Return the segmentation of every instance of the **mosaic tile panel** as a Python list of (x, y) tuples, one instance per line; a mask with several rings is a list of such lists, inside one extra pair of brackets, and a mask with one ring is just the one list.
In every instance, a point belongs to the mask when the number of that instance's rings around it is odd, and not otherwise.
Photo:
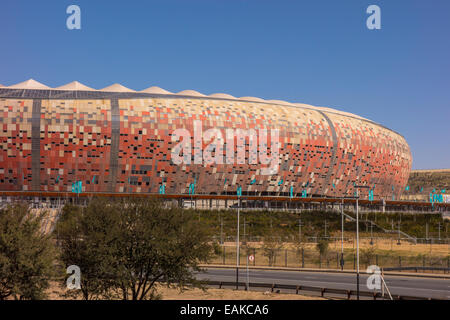
[[(98, 99), (42, 99), (40, 123), (39, 189), (43, 191), (71, 191), (72, 182), (83, 181), (83, 192), (123, 192), (158, 193), (161, 185), (165, 185), (165, 193), (188, 194), (189, 186), (195, 183), (195, 193), (212, 194), (235, 193), (238, 185), (242, 187), (243, 194), (286, 195), (292, 190), (298, 196), (304, 189), (310, 195), (338, 197), (354, 195), (353, 183), (373, 186), (375, 198), (391, 199), (392, 195), (398, 198), (407, 182), (412, 160), (408, 145), (402, 136), (370, 121), (321, 108), (279, 105), (264, 103), (202, 98), (166, 97)], [(263, 175), (265, 165), (249, 163), (248, 152), (252, 145), (246, 140), (244, 159), (238, 151), (236, 139), (232, 150), (235, 162), (231, 164), (174, 164), (170, 153), (178, 142), (171, 141), (174, 130), (184, 128), (193, 135), (196, 121), (201, 122), (203, 132), (209, 129), (217, 129), (224, 137), (228, 128), (257, 131), (279, 129), (279, 171), (271, 175)], [(31, 130), (33, 100), (0, 99), (0, 124), (3, 129), (0, 133), (0, 190), (30, 190), (32, 185)], [(203, 141), (199, 147), (192, 138), (192, 160), (212, 141)], [(227, 158), (227, 143), (222, 150), (211, 153), (216, 157)]]
[(0, 186), (1, 190), (10, 191), (25, 191), (30, 190), (32, 179), (31, 154), (32, 116), (33, 100), (26, 100), (4, 99), (0, 99)]
[(40, 191), (71, 191), (74, 181), (82, 181), (83, 191), (95, 192), (104, 191), (108, 183), (111, 136), (111, 115), (110, 100), (42, 100), (41, 112), (40, 140)]

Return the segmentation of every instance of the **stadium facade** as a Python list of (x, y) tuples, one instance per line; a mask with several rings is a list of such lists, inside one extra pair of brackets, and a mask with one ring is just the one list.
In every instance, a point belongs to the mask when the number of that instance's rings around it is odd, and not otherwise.
[[(375, 199), (398, 200), (407, 183), (412, 161), (409, 146), (401, 135), (379, 124), (356, 115), (328, 108), (249, 97), (236, 98), (225, 94), (203, 95), (195, 91), (187, 90), (174, 94), (156, 87), (137, 92), (117, 84), (100, 90), (94, 90), (76, 82), (57, 88), (50, 88), (32, 79), (16, 85), (0, 88), (0, 191), (49, 191), (72, 192), (74, 184), (79, 183), (82, 192), (148, 193), (185, 194), (192, 192), (199, 194), (235, 194), (238, 187), (242, 188), (242, 195), (279, 195), (335, 197), (353, 196), (355, 184), (370, 186)], [(211, 138), (195, 141), (195, 131), (200, 124), (202, 132), (214, 132), (225, 137), (227, 129), (239, 129), (258, 133), (267, 130), (266, 142), (258, 154), (276, 155), (277, 165), (273, 172), (267, 172), (268, 164), (257, 163), (251, 159), (252, 139), (225, 141), (223, 148), (213, 148), (208, 154), (224, 161), (209, 163), (205, 156)], [(186, 154), (186, 148), (180, 154), (186, 161), (177, 164), (173, 160), (175, 147), (180, 147), (180, 142), (174, 133), (182, 130), (192, 133), (192, 154)], [(362, 190), (362, 197), (367, 198), (370, 189)], [(238, 148), (243, 146), (247, 152), (241, 154)], [(270, 132), (277, 132), (276, 141)], [(232, 162), (224, 160), (231, 155)]]

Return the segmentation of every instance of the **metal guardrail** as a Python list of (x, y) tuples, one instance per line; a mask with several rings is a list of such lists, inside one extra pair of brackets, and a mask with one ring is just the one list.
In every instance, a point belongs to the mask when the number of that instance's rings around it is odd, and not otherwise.
[(415, 272), (422, 271), (444, 271), (444, 273), (450, 273), (450, 268), (440, 267), (428, 267), (415, 266), (411, 267), (392, 267), (382, 268), (383, 271), (405, 271), (414, 270)]
[[(345, 296), (349, 301), (352, 296), (356, 296), (357, 294), (356, 290), (337, 289), (320, 287), (316, 287), (297, 285), (280, 284), (270, 283), (249, 283), (248, 285), (244, 282), (238, 282), (238, 288), (240, 287), (247, 291), (251, 288), (265, 288), (270, 289), (272, 293), (275, 292), (279, 293), (279, 290), (275, 291), (276, 289), (293, 290), (298, 295), (300, 291), (311, 292), (319, 292), (321, 297), (325, 297), (326, 293), (330, 294), (341, 295)], [(217, 281), (205, 281), (206, 284), (210, 286), (218, 286), (220, 290), (223, 287), (235, 287), (237, 282)], [(393, 300), (441, 300), (433, 298), (413, 296), (397, 295), (393, 295)], [(379, 292), (360, 291), (359, 293), (360, 297), (366, 297), (373, 298), (373, 300), (382, 299), (385, 297)]]

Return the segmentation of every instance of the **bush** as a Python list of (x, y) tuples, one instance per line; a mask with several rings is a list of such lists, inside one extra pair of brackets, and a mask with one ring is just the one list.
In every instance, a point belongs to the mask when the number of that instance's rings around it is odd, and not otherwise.
[(325, 239), (320, 239), (316, 246), (316, 247), (321, 257), (326, 256), (328, 252), (329, 246), (329, 241)]
[(371, 266), (374, 262), (375, 256), (375, 249), (372, 247), (368, 247), (370, 248), (363, 249), (362, 248), (360, 253), (361, 261), (367, 268), (370, 264)]
[(49, 280), (54, 274), (53, 269), (53, 259), (55, 255), (54, 247), (51, 242), (50, 237), (41, 232), (41, 225), (46, 213), (37, 214), (33, 214), (26, 205), (16, 205), (0, 210), (0, 300), (12, 297), (15, 299), (42, 299), (46, 298), (45, 290), (49, 287)]

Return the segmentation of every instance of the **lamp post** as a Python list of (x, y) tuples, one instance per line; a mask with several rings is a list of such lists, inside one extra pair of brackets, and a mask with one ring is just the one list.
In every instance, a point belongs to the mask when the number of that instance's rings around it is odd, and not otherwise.
[(236, 290), (238, 290), (239, 276), (239, 258), (240, 254), (239, 249), (239, 226), (240, 208), (240, 199), (238, 196), (238, 201), (237, 220), (237, 231), (236, 246), (237, 250), (236, 259)]
[(359, 258), (359, 206), (358, 204), (359, 194), (358, 190), (361, 188), (365, 188), (369, 189), (370, 187), (369, 186), (359, 185), (355, 185), (356, 191), (356, 240), (356, 244), (357, 254), (356, 252), (357, 258), (357, 300), (359, 300), (360, 296), (359, 284), (360, 282)]
[(343, 199), (342, 198), (341, 207), (341, 257), (340, 261), (341, 269), (342, 271), (344, 267), (344, 211), (343, 207), (344, 207), (343, 203)]
[(237, 193), (238, 200), (237, 217), (237, 227), (236, 246), (236, 290), (238, 290), (239, 276), (239, 264), (240, 253), (239, 251), (240, 247), (239, 238), (240, 240), (239, 233), (239, 229), (240, 209), (240, 204), (241, 188), (242, 187), (238, 186)]

